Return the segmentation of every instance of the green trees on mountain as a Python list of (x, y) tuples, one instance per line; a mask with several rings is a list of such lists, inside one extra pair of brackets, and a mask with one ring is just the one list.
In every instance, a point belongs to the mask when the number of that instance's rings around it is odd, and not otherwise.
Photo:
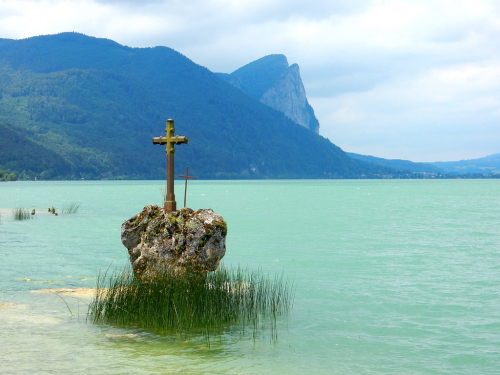
[(4, 171), (0, 165), (0, 181), (16, 181), (17, 179), (17, 175), (14, 173), (7, 170)]
[(189, 144), (178, 147), (176, 155), (176, 170), (182, 170), (186, 165), (197, 178), (347, 178), (391, 173), (392, 169), (351, 159), (337, 146), (291, 121), (281, 113), (256, 101), (240, 90), (170, 48), (129, 48), (108, 40), (93, 38), (73, 32), (19, 40), (0, 39), (0, 164), (19, 173), (19, 178), (68, 179), (132, 178), (137, 179), (162, 179), (165, 175), (165, 153), (163, 148), (152, 145), (152, 136), (164, 135), (165, 119), (175, 119), (176, 134), (189, 136)]

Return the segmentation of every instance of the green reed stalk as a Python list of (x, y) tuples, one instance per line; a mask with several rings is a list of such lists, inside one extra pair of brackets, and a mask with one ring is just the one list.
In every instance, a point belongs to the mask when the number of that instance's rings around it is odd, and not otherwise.
[(80, 205), (80, 204), (76, 202), (72, 202), (72, 203), (62, 209), (62, 213), (65, 214), (74, 214), (78, 212)]
[(20, 208), (22, 207), (18, 207), (14, 209), (13, 214), (14, 220), (19, 220), (19, 221), (23, 220), (27, 220), (31, 218), (30, 213), (28, 209)]
[(89, 317), (95, 323), (105, 323), (114, 325), (139, 327), (150, 329), (159, 334), (178, 333), (199, 333), (209, 338), (211, 334), (220, 332), (232, 326), (238, 326), (243, 333), (246, 327), (251, 327), (254, 334), (260, 329), (270, 326), (273, 340), (277, 338), (276, 327), (278, 318), (287, 316), (291, 310), (291, 305), (293, 298), (293, 285), (283, 279), (283, 275), (278, 275), (272, 280), (260, 270), (252, 271), (240, 269), (230, 270), (224, 268), (204, 274), (189, 271), (179, 272), (165, 266), (159, 266), (138, 277), (128, 269), (116, 270), (111, 274), (101, 272), (97, 279), (97, 293), (89, 308)]

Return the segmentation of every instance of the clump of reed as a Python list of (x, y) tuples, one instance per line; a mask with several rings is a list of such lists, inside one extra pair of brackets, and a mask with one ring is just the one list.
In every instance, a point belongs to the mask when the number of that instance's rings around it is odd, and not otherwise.
[(13, 212), (13, 216), (14, 220), (19, 220), (19, 221), (23, 220), (27, 220), (31, 218), (30, 211), (27, 209), (20, 207), (16, 207)]
[(72, 203), (64, 207), (61, 212), (64, 214), (74, 214), (78, 212), (80, 205), (80, 204), (76, 202), (72, 202)]
[(271, 280), (268, 275), (259, 270), (254, 271), (238, 268), (234, 270), (222, 268), (216, 271), (204, 273), (175, 270), (167, 266), (157, 266), (138, 276), (128, 269), (116, 270), (111, 275), (100, 273), (97, 279), (97, 292), (89, 308), (89, 317), (94, 322), (129, 327), (141, 327), (159, 334), (180, 333), (191, 334), (201, 334), (208, 338), (214, 333), (222, 333), (225, 329), (237, 327), (244, 333), (250, 331), (256, 334), (258, 330), (268, 327), (271, 331), (271, 339), (277, 339), (277, 318), (286, 317), (291, 310), (294, 291), (293, 284), (283, 279), (283, 275), (277, 275)]

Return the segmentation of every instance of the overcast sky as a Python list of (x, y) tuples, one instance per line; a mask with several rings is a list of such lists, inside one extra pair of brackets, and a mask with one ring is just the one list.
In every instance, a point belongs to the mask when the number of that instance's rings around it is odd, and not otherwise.
[(444, 161), (476, 158), (500, 152), (500, 1), (476, 0), (422, 0), (418, 1), (384, 0), (192, 0), (0, 0), (0, 38), (16, 39), (68, 31), (77, 31), (88, 35), (107, 38), (132, 47), (168, 46), (182, 53), (195, 62), (217, 72), (229, 72), (268, 54), (285, 53), (290, 64), (298, 63), (308, 98), (320, 122), (320, 133), (346, 151), (388, 158), (408, 159), (414, 161)]

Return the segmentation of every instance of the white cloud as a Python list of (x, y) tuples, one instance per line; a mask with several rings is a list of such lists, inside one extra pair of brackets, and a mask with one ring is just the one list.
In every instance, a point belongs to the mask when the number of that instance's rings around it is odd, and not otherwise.
[[(312, 105), (326, 121), (335, 125), (325, 130), (325, 135), (348, 151), (371, 154), (389, 158), (407, 158), (419, 161), (435, 161), (438, 155), (444, 159), (443, 150), (447, 150), (452, 160), (459, 153), (461, 159), (478, 157), (497, 152), (500, 141), (500, 129), (498, 125), (500, 102), (500, 64), (497, 60), (486, 64), (467, 64), (454, 66), (447, 68), (433, 68), (418, 75), (390, 80), (363, 92), (352, 92), (336, 96), (334, 107), (330, 98), (311, 98)], [(429, 151), (429, 145), (435, 145), (435, 150)]]

